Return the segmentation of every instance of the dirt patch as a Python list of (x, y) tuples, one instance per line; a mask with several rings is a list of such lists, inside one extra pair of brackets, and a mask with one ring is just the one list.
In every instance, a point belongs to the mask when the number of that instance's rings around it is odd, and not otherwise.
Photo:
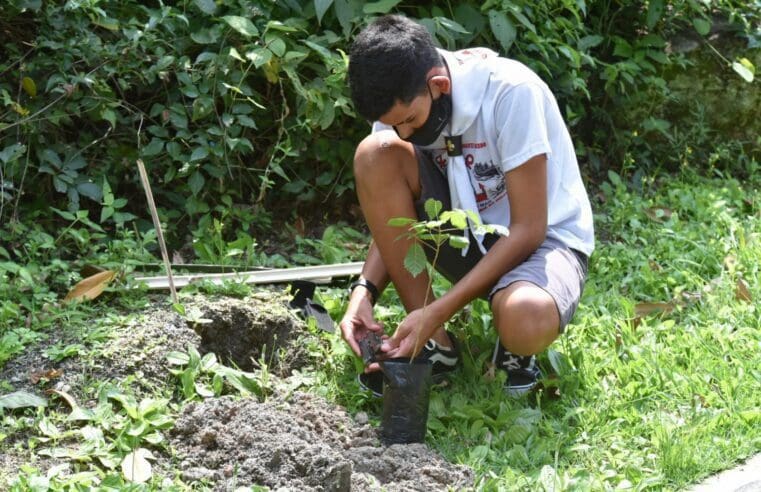
[(292, 370), (304, 367), (309, 360), (301, 342), (307, 335), (303, 321), (299, 320), (288, 306), (288, 297), (283, 292), (273, 291), (262, 291), (244, 300), (223, 299), (210, 303), (197, 303), (190, 308), (197, 309), (204, 321), (194, 324), (194, 328), (201, 338), (201, 342), (198, 348), (201, 353), (214, 352), (225, 364), (235, 366), (247, 372), (257, 367), (257, 361), (264, 360), (270, 371), (281, 376), (289, 374)]
[[(207, 483), (215, 490), (233, 490), (238, 486), (257, 485), (294, 490), (386, 490), (391, 491), (464, 489), (473, 485), (472, 470), (450, 464), (423, 444), (384, 447), (379, 442), (376, 429), (367, 423), (367, 416), (353, 420), (344, 409), (317, 396), (293, 391), (284, 378), (297, 368), (304, 373), (313, 362), (305, 351), (305, 337), (315, 337), (287, 306), (288, 295), (281, 289), (262, 289), (244, 299), (194, 297), (182, 300), (187, 310), (195, 313), (196, 323), (190, 323), (166, 306), (164, 299), (136, 316), (114, 317), (108, 338), (91, 344), (60, 331), (51, 331), (50, 336), (8, 363), (0, 372), (0, 379), (8, 381), (14, 390), (25, 390), (41, 395), (46, 388), (57, 387), (72, 395), (79, 405), (90, 408), (95, 403), (92, 383), (132, 379), (131, 388), (137, 398), (170, 392), (178, 383), (168, 369), (166, 354), (171, 351), (186, 352), (191, 345), (203, 353), (214, 351), (223, 362), (256, 372), (256, 361), (265, 360), (273, 380), (273, 392), (264, 403), (252, 398), (215, 398), (188, 405), (177, 418), (175, 428), (167, 433), (172, 449), (172, 458), (157, 451), (156, 476), (170, 478), (179, 474), (184, 481)], [(20, 465), (34, 463), (42, 472), (63, 461), (43, 457), (30, 460), (25, 444), (32, 435), (25, 431), (10, 433), (0, 447), (0, 479), (16, 475)], [(81, 341), (86, 351), (54, 363), (43, 355), (50, 345)], [(29, 373), (43, 368), (60, 370), (61, 375), (52, 381), (32, 383)], [(53, 407), (67, 412), (64, 402), (51, 400)]]
[(341, 408), (313, 395), (298, 392), (288, 397), (275, 397), (263, 403), (253, 399), (235, 399), (228, 397), (188, 405), (177, 421), (169, 440), (180, 458), (179, 467), (184, 481), (204, 481), (217, 490), (231, 490), (239, 486), (262, 485), (275, 489), (284, 487), (290, 490), (342, 491), (354, 490), (425, 491), (469, 488), (473, 486), (473, 473), (469, 468), (449, 463), (423, 444), (381, 446), (375, 429), (365, 423), (356, 422)]
[[(137, 394), (149, 393), (157, 388), (174, 384), (174, 377), (167, 369), (166, 354), (172, 351), (186, 352), (190, 346), (195, 347), (203, 354), (212, 351), (224, 362), (249, 371), (263, 357), (274, 374), (283, 375), (308, 363), (308, 357), (300, 342), (308, 335), (304, 324), (287, 306), (288, 296), (282, 289), (263, 289), (246, 299), (194, 297), (182, 300), (185, 308), (207, 322), (190, 323), (163, 302), (157, 302), (137, 316), (126, 315), (124, 319), (114, 318), (114, 323), (106, 340), (90, 344), (63, 330), (52, 330), (44, 340), (25, 350), (23, 354), (7, 362), (0, 372), (0, 379), (8, 382), (15, 391), (21, 390), (42, 393), (41, 383), (33, 384), (31, 375), (55, 369), (61, 375), (50, 383), (65, 387), (76, 397), (84, 396), (78, 392), (90, 381), (118, 381), (134, 375)], [(51, 360), (44, 355), (51, 346), (79, 343), (85, 356), (71, 356), (59, 361)]]

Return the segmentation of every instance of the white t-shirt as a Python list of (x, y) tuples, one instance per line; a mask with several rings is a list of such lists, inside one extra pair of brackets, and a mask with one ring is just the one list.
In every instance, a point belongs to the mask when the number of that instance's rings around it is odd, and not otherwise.
[[(452, 82), (453, 114), (458, 114), (458, 107), (469, 94), (466, 74), (472, 64), (487, 62), (491, 72), (477, 114), (462, 135), (463, 156), (469, 172), (470, 182), (482, 220), (486, 224), (499, 224), (510, 228), (510, 205), (506, 190), (505, 174), (539, 154), (547, 154), (548, 237), (556, 238), (569, 247), (590, 255), (594, 249), (594, 233), (592, 210), (581, 177), (572, 141), (554, 97), (545, 83), (528, 67), (517, 61), (495, 56), (491, 50), (477, 48), (455, 52), (439, 50), (447, 62)], [(425, 148), (432, 153), (434, 162), (446, 173), (447, 155), (443, 140), (443, 134), (450, 134), (447, 127), (437, 142)], [(376, 121), (373, 132), (391, 128)]]

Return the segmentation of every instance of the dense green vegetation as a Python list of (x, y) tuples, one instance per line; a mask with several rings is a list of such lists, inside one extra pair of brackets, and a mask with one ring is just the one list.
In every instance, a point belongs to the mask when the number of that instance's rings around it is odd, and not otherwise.
[[(757, 3), (726, 0), (708, 3), (693, 0), (636, 2), (557, 0), (549, 2), (434, 2), (426, 6), (398, 1), (320, 0), (312, 1), (189, 0), (166, 3), (96, 0), (57, 2), (14, 0), (4, 6), (0, 18), (0, 178), (0, 222), (41, 223), (48, 232), (70, 221), (54, 210), (83, 211), (110, 236), (129, 230), (149, 230), (135, 164), (140, 157), (147, 165), (171, 243), (178, 248), (191, 240), (198, 261), (224, 261), (228, 248), (238, 251), (236, 262), (258, 264), (258, 239), (269, 230), (273, 215), (287, 205), (287, 220), (318, 203), (327, 216), (353, 201), (351, 163), (354, 145), (369, 128), (354, 116), (344, 81), (347, 49), (352, 35), (379, 13), (398, 11), (423, 21), (445, 48), (487, 45), (528, 64), (546, 79), (558, 96), (573, 133), (586, 174), (603, 177), (610, 168), (625, 176), (695, 165), (741, 175), (757, 172), (759, 93), (741, 79), (752, 80), (759, 44), (757, 28), (761, 14)], [(12, 249), (5, 248), (5, 258), (19, 258)], [(76, 247), (66, 240), (58, 249)]]
[[(437, 391), (431, 405), (429, 443), (452, 460), (471, 465), (484, 489), (676, 489), (761, 450), (758, 300), (761, 296), (761, 171), (759, 167), (761, 92), (754, 74), (761, 61), (761, 5), (752, 1), (651, 0), (646, 2), (588, 0), (419, 2), (342, 0), (189, 0), (140, 2), (136, 0), (9, 0), (0, 7), (0, 369), (30, 349), (62, 332), (69, 341), (46, 346), (44, 358), (52, 363), (77, 357), (85, 368), (117, 328), (130, 324), (149, 301), (145, 291), (122, 288), (133, 270), (160, 258), (135, 162), (145, 162), (171, 251), (187, 262), (244, 266), (331, 263), (362, 259), (368, 240), (356, 213), (351, 162), (354, 146), (369, 128), (355, 117), (344, 80), (351, 37), (378, 14), (398, 11), (423, 22), (444, 48), (486, 45), (532, 66), (554, 89), (571, 129), (596, 213), (598, 243), (582, 305), (569, 332), (542, 357), (546, 388), (526, 400), (506, 401), (498, 383), (483, 376), (493, 338), (487, 306), (477, 301), (449, 327), (467, 341), (466, 366), (447, 390)], [(0, 404), (0, 450), (37, 450), (68, 439), (83, 445), (69, 476), (25, 466), (14, 477), (0, 477), (0, 489), (15, 479), (15, 490), (77, 490), (99, 482), (117, 489), (127, 487), (117, 465), (138, 447), (167, 453), (163, 436), (186, 401), (197, 399), (195, 380), (219, 392), (249, 395), (267, 378), (266, 367), (253, 378), (190, 353), (172, 355), (178, 383), (148, 396), (134, 393), (133, 379), (93, 382), (80, 396), (96, 403), (86, 417), (65, 406), (12, 410)], [(300, 384), (354, 410), (378, 410), (353, 384), (356, 363), (339, 338), (326, 335), (310, 350), (324, 361)], [(107, 294), (93, 304), (64, 304), (59, 301), (83, 275), (86, 263), (120, 272)], [(390, 327), (403, 316), (391, 288), (379, 305), (377, 315)], [(323, 290), (323, 301), (337, 320), (343, 314), (345, 290)], [(200, 291), (247, 296), (249, 287), (233, 285)], [(0, 396), (15, 389), (3, 380)], [(169, 476), (179, 490), (191, 486)]]

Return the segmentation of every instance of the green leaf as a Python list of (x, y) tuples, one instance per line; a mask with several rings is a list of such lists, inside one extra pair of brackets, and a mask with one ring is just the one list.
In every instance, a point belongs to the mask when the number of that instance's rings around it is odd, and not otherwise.
[(205, 179), (200, 171), (195, 171), (189, 178), (188, 184), (194, 196), (198, 195), (198, 194), (202, 189), (205, 183)]
[(49, 148), (45, 149), (41, 152), (41, 159), (43, 162), (47, 162), (59, 169), (61, 168), (63, 164), (60, 158), (56, 152)]
[(388, 220), (388, 225), (395, 227), (405, 227), (415, 222), (415, 219), (406, 217), (396, 217)]
[(221, 18), (232, 28), (246, 37), (258, 36), (259, 32), (252, 22), (248, 19), (244, 17), (238, 16), (225, 16)]
[(355, 18), (356, 13), (355, 10), (356, 4), (347, 0), (335, 0), (334, 3), (335, 14), (342, 28), (344, 35), (348, 38), (352, 28), (352, 22)]
[(214, 0), (194, 0), (194, 4), (204, 13), (208, 15), (213, 15), (216, 10), (216, 5)]
[(84, 183), (80, 183), (76, 185), (76, 188), (79, 193), (97, 202), (100, 202), (102, 198), (102, 191), (100, 186), (94, 183), (86, 182)]
[(404, 259), (404, 266), (413, 277), (416, 277), (425, 270), (427, 261), (425, 253), (421, 245), (417, 241), (410, 246), (410, 247)]
[(710, 33), (711, 25), (711, 21), (701, 18), (695, 18), (691, 21), (695, 29), (700, 35), (705, 36)]
[(278, 57), (282, 57), (285, 53), (287, 48), (285, 43), (282, 38), (278, 37), (273, 37), (272, 39), (267, 41), (267, 46), (272, 53)]
[(517, 20), (525, 27), (532, 32), (536, 34), (536, 28), (534, 25), (523, 13), (516, 9), (513, 9), (512, 13)]
[(489, 22), (493, 33), (502, 47), (505, 53), (508, 53), (516, 37), (517, 32), (512, 22), (508, 18), (505, 13), (494, 10), (489, 11)]
[(205, 147), (196, 147), (193, 151), (191, 155), (190, 160), (191, 162), (204, 159), (208, 156), (208, 149)]
[(577, 44), (578, 50), (583, 51), (593, 48), (601, 44), (604, 39), (604, 37), (600, 35), (589, 35), (580, 39)]
[(661, 36), (654, 34), (649, 34), (637, 41), (638, 45), (658, 48), (662, 48), (666, 46), (666, 42)]
[(104, 206), (101, 211), (100, 222), (102, 223), (104, 222), (113, 215), (115, 211), (114, 208), (108, 206)]
[(438, 218), (443, 208), (443, 205), (441, 201), (430, 198), (425, 202), (424, 207), (429, 219), (434, 219)]
[(732, 63), (732, 67), (735, 72), (739, 75), (747, 82), (753, 82), (755, 73), (755, 66), (746, 58), (741, 58), (740, 60)]
[(26, 150), (26, 146), (21, 144), (16, 143), (4, 148), (0, 153), (0, 160), (4, 163), (12, 162), (22, 155)]
[(573, 369), (565, 355), (555, 350), (551, 349), (547, 351), (547, 355), (550, 363), (553, 369), (557, 375), (562, 376), (567, 374)]
[(246, 52), (245, 57), (254, 63), (255, 68), (258, 68), (267, 63), (271, 60), (273, 54), (269, 49), (263, 48), (257, 48), (257, 49)]
[(453, 247), (457, 249), (463, 249), (467, 247), (470, 243), (468, 237), (456, 235), (449, 235), (449, 244)]
[(381, 0), (379, 1), (365, 4), (362, 11), (366, 14), (386, 14), (402, 0)]
[(334, 0), (314, 0), (315, 9), (318, 21), (320, 24), (324, 15), (332, 4)]
[(664, 0), (649, 0), (646, 21), (646, 26), (651, 30), (660, 19), (663, 13), (664, 7)]
[(101, 109), (100, 113), (100, 117), (105, 120), (109, 122), (112, 128), (115, 128), (116, 124), (116, 114), (113, 109), (106, 107)]
[(194, 31), (190, 34), (191, 39), (198, 44), (213, 44), (217, 42), (219, 38), (220, 34), (217, 29), (201, 29)]
[(22, 0), (16, 3), (16, 7), (22, 11), (26, 9), (34, 10), (38, 10), (41, 8), (42, 2), (41, 0)]
[(209, 352), (202, 357), (200, 364), (202, 372), (208, 372), (215, 368), (218, 364), (216, 359), (216, 355), (212, 352)]
[(468, 225), (467, 222), (467, 215), (463, 210), (457, 209), (455, 210), (447, 211), (441, 214), (441, 220), (450, 222), (455, 228), (462, 230), (466, 229)]
[(31, 393), (24, 391), (17, 391), (12, 393), (0, 396), (0, 408), (6, 408), (10, 409), (30, 407), (34, 407), (47, 406), (47, 400)]
[(436, 20), (443, 26), (449, 30), (455, 32), (463, 34), (472, 34), (468, 30), (458, 23), (452, 20), (445, 17), (437, 17)]
[(192, 108), (193, 108), (192, 115), (192, 120), (197, 121), (202, 119), (209, 115), (213, 111), (214, 105), (214, 100), (207, 96), (202, 96), (194, 100)]
[(154, 137), (149, 144), (142, 148), (142, 156), (147, 157), (153, 156), (159, 154), (163, 150), (164, 144), (164, 140)]

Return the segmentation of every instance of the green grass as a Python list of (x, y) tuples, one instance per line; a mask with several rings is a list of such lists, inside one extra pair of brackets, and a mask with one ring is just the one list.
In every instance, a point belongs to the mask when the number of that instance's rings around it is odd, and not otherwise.
[[(539, 357), (545, 376), (544, 389), (519, 400), (507, 399), (502, 389), (504, 375), (485, 376), (495, 338), (487, 303), (476, 300), (447, 326), (463, 341), (464, 365), (445, 388), (435, 388), (430, 402), (428, 444), (452, 461), (473, 467), (480, 490), (679, 490), (761, 451), (761, 313), (758, 308), (761, 294), (761, 187), (731, 180), (678, 176), (647, 182), (635, 193), (613, 174), (594, 199), (598, 241), (582, 303), (565, 335)], [(195, 398), (198, 391), (219, 393), (223, 379), (240, 391), (255, 392), (268, 383), (265, 374), (245, 374), (220, 367), (207, 358), (174, 354), (177, 387), (157, 389), (157, 395), (135, 397), (131, 377), (119, 382), (91, 381), (86, 391), (98, 404), (76, 415), (81, 421), (72, 425), (67, 406), (43, 409), (0, 410), (0, 448), (30, 453), (55, 448), (63, 438), (82, 443), (77, 475), (47, 478), (31, 464), (22, 468), (17, 477), (0, 477), (0, 482), (16, 478), (15, 490), (75, 490), (96, 482), (121, 490), (128, 486), (115, 467), (107, 473), (99, 463), (117, 464), (133, 449), (165, 446), (163, 434), (183, 406), (184, 395)], [(108, 336), (108, 327), (126, 323), (113, 305), (137, 312), (146, 304), (144, 292), (131, 292), (89, 305), (57, 306), (55, 292), (74, 281), (71, 266), (40, 261), (23, 266), (0, 263), (5, 298), (0, 302), (0, 365), (64, 326), (68, 335), (45, 351), (52, 361), (74, 356), (86, 360)], [(321, 361), (317, 368), (302, 371), (299, 383), (355, 412), (365, 410), (376, 423), (382, 406), (357, 390), (355, 375), (360, 366), (336, 333), (306, 347)], [(390, 330), (404, 316), (394, 289), (387, 289), (375, 312)], [(336, 320), (342, 316), (346, 300), (345, 289), (320, 289), (322, 300)], [(335, 234), (335, 245), (328, 236), (313, 244), (315, 257), (336, 253), (347, 235)], [(642, 303), (659, 304), (672, 309), (642, 315)], [(747, 286), (751, 302), (738, 295), (738, 285)], [(156, 490), (160, 485), (133, 486), (134, 490)], [(231, 288), (231, 295), (246, 295), (249, 289)], [(436, 279), (435, 290), (447, 289), (445, 281)], [(35, 280), (42, 275), (53, 279), (50, 285)], [(177, 491), (186, 487), (175, 479)]]
[[(474, 467), (483, 490), (602, 490), (619, 488), (666, 490), (679, 489), (761, 451), (761, 313), (757, 307), (761, 294), (761, 193), (731, 180), (684, 178), (654, 183), (637, 193), (629, 191), (615, 174), (602, 189), (601, 202), (595, 204), (599, 241), (591, 261), (589, 278), (581, 305), (568, 331), (539, 358), (547, 379), (546, 389), (519, 400), (506, 399), (501, 389), (502, 379), (488, 381), (484, 374), (494, 341), (487, 304), (479, 300), (449, 326), (466, 344), (465, 366), (448, 388), (435, 390), (430, 406), (429, 442), (451, 460)], [(672, 303), (674, 310), (637, 317), (638, 303)], [(352, 385), (336, 385), (337, 399), (349, 405), (358, 403)], [(749, 286), (752, 302), (738, 298), (736, 291), (741, 278)], [(398, 321), (403, 314), (397, 310), (380, 310), (388, 326)], [(380, 304), (400, 305), (392, 292), (386, 294)]]

